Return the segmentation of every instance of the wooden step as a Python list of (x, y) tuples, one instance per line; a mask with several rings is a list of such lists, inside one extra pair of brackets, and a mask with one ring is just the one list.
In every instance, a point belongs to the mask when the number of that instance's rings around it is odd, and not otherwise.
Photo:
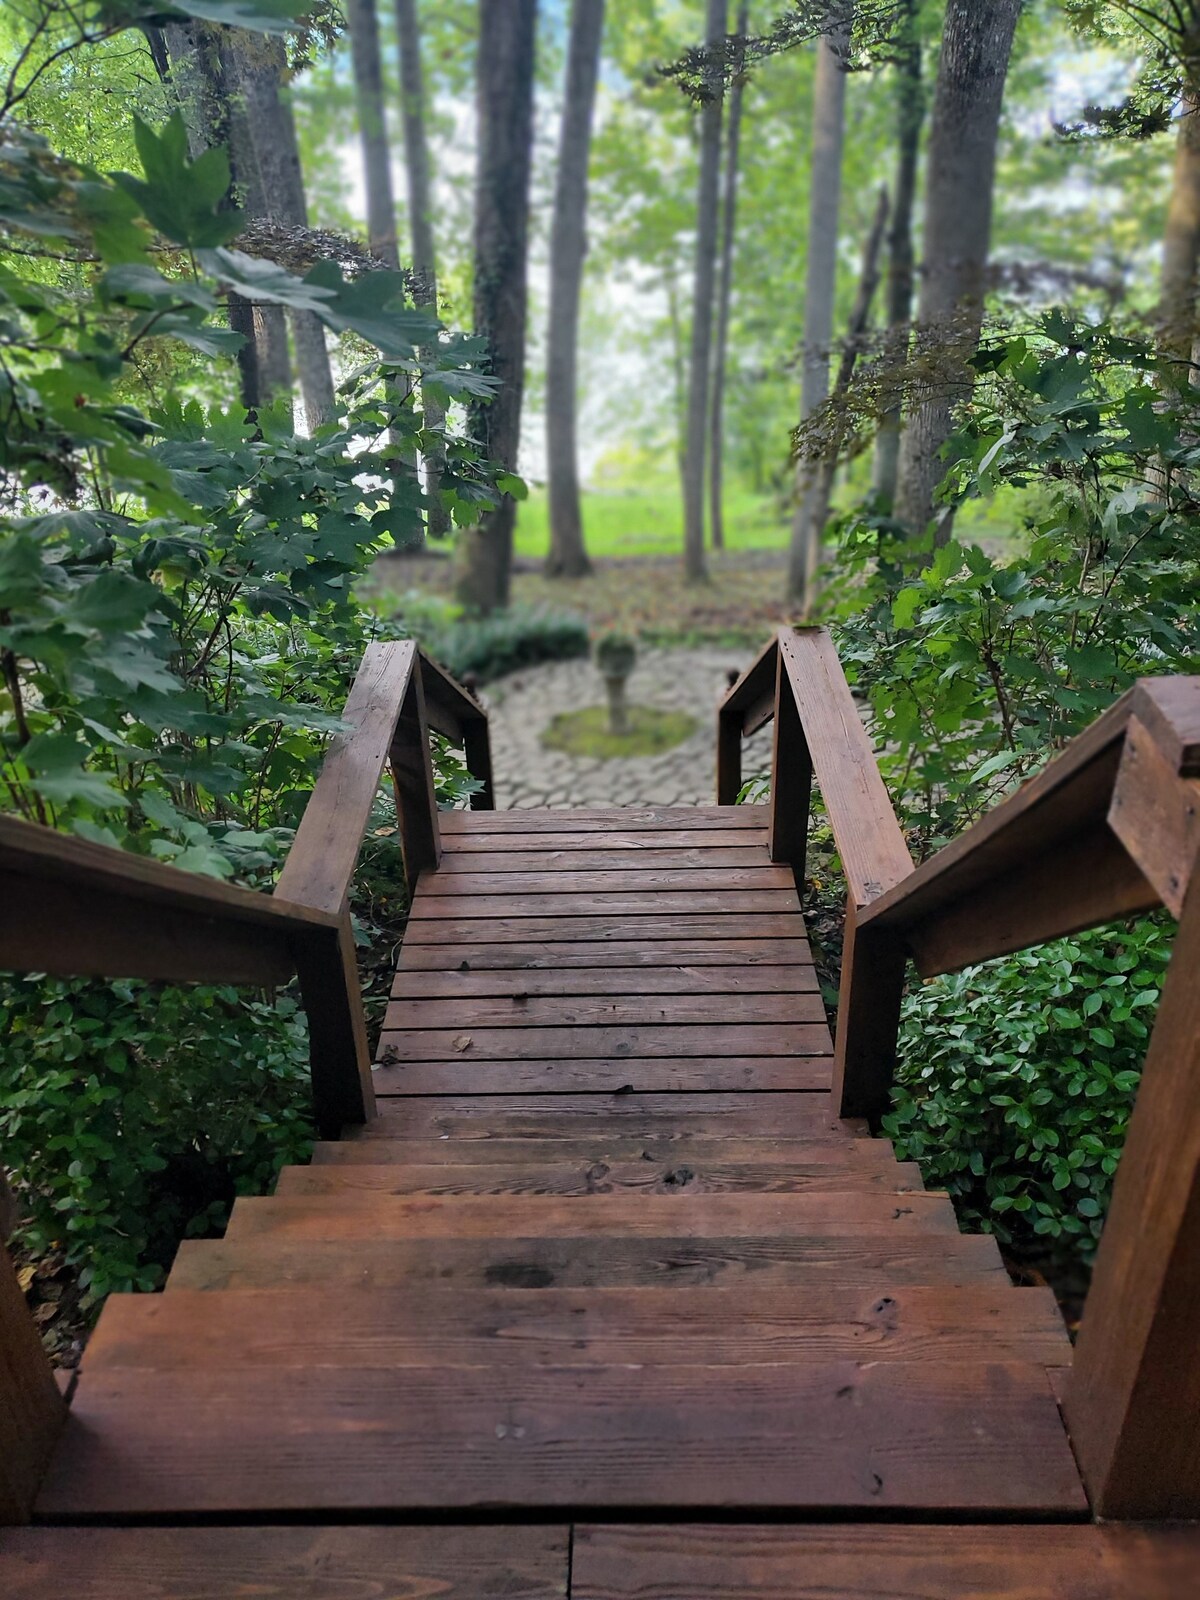
[(295, 1241), (274, 1236), (231, 1241), (183, 1241), (168, 1279), (168, 1291), (179, 1288), (213, 1289), (314, 1284), (383, 1288), (420, 1285), (503, 1288), (773, 1285), (862, 1288), (883, 1293), (889, 1285), (968, 1285), (984, 1279), (1009, 1284), (994, 1238), (982, 1235), (890, 1235), (862, 1230), (853, 1235), (693, 1238), (678, 1235), (653, 1238), (578, 1237), (528, 1240), (441, 1238), (388, 1240), (359, 1239), (349, 1251), (342, 1240), (305, 1239)]
[[(500, 895), (494, 916), (475, 914), (478, 902), (472, 902), (469, 910), (460, 908), (445, 916), (413, 918), (407, 923), (404, 938), (406, 948), (421, 945), (452, 946), (455, 963), (466, 958), (463, 946), (504, 942), (563, 943), (582, 941), (620, 946), (696, 940), (721, 942), (723, 958), (728, 959), (728, 940), (753, 939), (770, 942), (774, 951), (789, 938), (800, 940), (804, 937), (803, 921), (796, 910), (753, 909), (738, 913), (729, 908), (665, 914), (649, 910), (619, 915), (611, 905), (587, 914), (519, 914)], [(765, 898), (783, 898), (770, 893)]]
[[(822, 1024), (816, 1049), (831, 1053), (761, 1056), (688, 1055), (676, 1058), (654, 1053), (669, 1041), (647, 1037), (653, 1030), (644, 1030), (636, 1041), (620, 1030), (495, 1030), (490, 1036), (448, 1033), (444, 1035), (383, 1033), (380, 1038), (382, 1064), (372, 1074), (376, 1094), (573, 1094), (593, 1092), (669, 1093), (751, 1093), (800, 1091), (828, 1095), (832, 1082), (832, 1044)], [(435, 1055), (396, 1061), (397, 1047), (416, 1052), (433, 1040)], [(617, 1045), (617, 1055), (577, 1059), (579, 1051), (602, 1049), (606, 1042)], [(732, 1037), (737, 1029), (694, 1030)], [(455, 1057), (456, 1041), (473, 1040)], [(770, 1034), (773, 1030), (746, 1029), (745, 1034)], [(640, 1045), (651, 1052), (643, 1057), (632, 1053)], [(503, 1047), (496, 1050), (493, 1040), (505, 1034)]]
[(885, 1139), (846, 1138), (828, 1142), (781, 1138), (732, 1138), (684, 1134), (637, 1139), (623, 1134), (597, 1131), (590, 1137), (555, 1139), (348, 1138), (314, 1145), (312, 1159), (315, 1164), (396, 1164), (466, 1168), (528, 1165), (548, 1171), (559, 1166), (634, 1163), (668, 1169), (684, 1164), (696, 1171), (742, 1165), (765, 1171), (776, 1170), (799, 1177), (843, 1171), (868, 1173), (894, 1171), (898, 1165), (891, 1143)]
[(164, 1294), (110, 1296), (84, 1354), (85, 1372), (116, 1366), (221, 1370), (233, 1367), (357, 1367), (659, 1364), (735, 1366), (846, 1360), (940, 1362), (971, 1360), (1070, 1363), (1070, 1343), (1050, 1291), (983, 1283), (972, 1288), (893, 1286), (885, 1293), (848, 1289), (621, 1289), (494, 1291), (427, 1289), (419, 1297), (404, 1289), (299, 1288), (211, 1293), (174, 1289)]
[(438, 1600), (473, 1600), (503, 1596), (507, 1600), (567, 1600), (569, 1533), (567, 1526), (359, 1526), (100, 1527), (5, 1528), (0, 1536), (0, 1592), (9, 1600), (249, 1600), (396, 1600), (436, 1596)]
[(1104, 1526), (900, 1526), (888, 1524), (799, 1527), (723, 1523), (712, 1527), (689, 1523), (670, 1526), (579, 1526), (573, 1534), (572, 1600), (801, 1600), (980, 1600), (1179, 1600), (1196, 1592), (1200, 1570), (1200, 1529)]
[(440, 885), (452, 877), (502, 873), (526, 873), (531, 874), (647, 871), (653, 873), (730, 869), (733, 874), (753, 869), (777, 872), (785, 869), (771, 866), (761, 834), (751, 832), (748, 844), (725, 844), (726, 834), (714, 835), (709, 831), (707, 848), (696, 841), (706, 835), (687, 834), (688, 844), (660, 844), (657, 836), (636, 835), (642, 844), (608, 843), (608, 836), (580, 839), (578, 848), (544, 846), (535, 852), (515, 851), (496, 840), (474, 841), (480, 848), (464, 849), (466, 838), (456, 837), (444, 852), (436, 876)]
[(657, 897), (679, 893), (734, 894), (759, 890), (781, 891), (796, 899), (795, 877), (791, 869), (764, 862), (734, 865), (713, 862), (700, 867), (656, 868), (644, 858), (627, 867), (610, 856), (600, 869), (590, 869), (580, 857), (571, 863), (568, 871), (542, 871), (541, 856), (534, 856), (518, 871), (492, 872), (459, 862), (457, 870), (439, 870), (422, 873), (416, 897), (417, 902), (450, 896), (541, 895), (569, 896), (651, 894)]
[[(809, 992), (637, 996), (625, 993), (575, 997), (531, 995), (525, 987), (508, 996), (473, 998), (456, 994), (445, 998), (403, 998), (389, 1003), (383, 1027), (388, 1030), (450, 1030), (456, 1034), (505, 1029), (529, 1033), (537, 1029), (637, 1029), (670, 1027), (688, 1033), (764, 1023), (785, 1034), (804, 1024), (827, 1026), (821, 995)], [(798, 1054), (795, 1043), (786, 1049), (752, 1047), (735, 1039), (729, 1054)], [(715, 1044), (708, 1052), (676, 1046), (663, 1054), (721, 1053)], [(827, 1029), (823, 1034), (822, 1051), (829, 1050)], [(585, 1052), (591, 1055), (609, 1054), (603, 1049)]]
[(561, 824), (562, 812), (545, 819), (544, 829), (489, 831), (441, 827), (444, 863), (447, 858), (464, 859), (475, 854), (503, 852), (506, 858), (531, 854), (542, 857), (561, 852), (621, 851), (626, 853), (677, 850), (705, 852), (732, 849), (756, 851), (759, 861), (767, 861), (768, 830), (765, 822), (753, 822), (717, 829), (701, 826), (690, 827), (630, 828), (622, 816), (616, 820), (612, 829), (564, 829)]
[(656, 892), (646, 889), (585, 891), (568, 878), (557, 891), (525, 894), (509, 890), (463, 897), (435, 894), (435, 879), (421, 880), (425, 887), (413, 898), (405, 933), (406, 940), (423, 927), (465, 917), (474, 921), (546, 918), (592, 920), (596, 919), (647, 918), (660, 922), (669, 919), (762, 917), (783, 925), (791, 913), (799, 922), (800, 902), (795, 888), (739, 890), (710, 887), (706, 889)]
[(317, 1160), (314, 1166), (283, 1168), (274, 1189), (277, 1195), (328, 1194), (362, 1189), (397, 1194), (581, 1195), (619, 1193), (651, 1194), (756, 1192), (763, 1193), (847, 1192), (854, 1193), (922, 1191), (920, 1168), (914, 1163), (890, 1163), (875, 1170), (852, 1166), (841, 1169), (817, 1163), (804, 1172), (778, 1162), (684, 1161), (525, 1161), (507, 1165), (492, 1162), (477, 1167), (442, 1164), (420, 1165), (402, 1161), (367, 1165), (361, 1158), (371, 1154), (371, 1146), (364, 1142), (357, 1145), (325, 1147), (360, 1158), (348, 1161)]
[(414, 972), (402, 967), (396, 973), (391, 992), (394, 1000), (432, 1002), (439, 999), (457, 1004), (479, 998), (525, 1005), (552, 998), (571, 1002), (577, 997), (607, 997), (627, 1003), (651, 1004), (649, 997), (694, 997), (697, 1001), (721, 997), (743, 1015), (741, 1008), (750, 998), (783, 995), (799, 997), (817, 992), (818, 982), (813, 966), (698, 966), (678, 963), (646, 968), (603, 965), (594, 970), (573, 968), (499, 969), (472, 970), (469, 963), (458, 963), (451, 970)]
[(350, 1138), (491, 1138), (592, 1137), (598, 1130), (606, 1135), (619, 1133), (640, 1138), (685, 1134), (737, 1137), (798, 1137), (834, 1142), (868, 1133), (864, 1123), (833, 1118), (826, 1095), (799, 1092), (662, 1094), (604, 1092), (554, 1095), (435, 1095), (402, 1097), (363, 1127), (345, 1130)]
[(765, 833), (769, 810), (766, 805), (688, 807), (611, 807), (562, 810), (553, 808), (518, 808), (509, 810), (445, 812), (438, 819), (445, 840), (457, 842), (464, 837), (498, 835), (543, 835), (549, 830), (571, 833), (608, 833), (614, 829), (629, 832), (668, 830), (704, 831), (757, 829)]
[(611, 974), (641, 969), (710, 967), (724, 969), (734, 960), (742, 967), (811, 969), (812, 957), (799, 918), (792, 919), (793, 933), (777, 940), (727, 936), (717, 939), (697, 939), (658, 934), (652, 944), (612, 945), (599, 938), (556, 940), (514, 937), (500, 944), (482, 937), (453, 944), (403, 943), (398, 960), (398, 975), (426, 970), (458, 972), (493, 970), (536, 971), (546, 969), (596, 970), (611, 981)]
[[(833, 1050), (827, 1025), (823, 1019), (815, 1023), (750, 1025), (729, 1024), (617, 1026), (581, 1025), (524, 1027), (519, 1023), (493, 1027), (464, 1021), (460, 1027), (418, 1028), (387, 1022), (380, 1043), (380, 1058), (398, 1062), (437, 1061), (469, 1065), (476, 1060), (521, 1062), (524, 1058), (621, 1062), (652, 1057), (693, 1058), (714, 1064), (719, 1057), (744, 1058), (750, 1066), (772, 1057), (829, 1056)], [(393, 1002), (391, 1019), (401, 1017), (404, 1008)]]
[(449, 1368), (292, 1368), (165, 1371), (113, 1368), (83, 1375), (35, 1510), (42, 1516), (169, 1516), (308, 1512), (584, 1508), (768, 1509), (1083, 1516), (1088, 1508), (1045, 1373), (1033, 1364), (847, 1363), (747, 1367)]
[(367, 1191), (278, 1197), (241, 1197), (234, 1204), (225, 1238), (334, 1239), (497, 1238), (537, 1240), (602, 1236), (627, 1238), (684, 1234), (697, 1240), (738, 1235), (798, 1237), (816, 1232), (832, 1237), (869, 1231), (879, 1235), (933, 1234), (958, 1236), (956, 1217), (946, 1195), (926, 1192), (763, 1194), (690, 1194), (686, 1189), (677, 1194), (553, 1196), (399, 1195)]

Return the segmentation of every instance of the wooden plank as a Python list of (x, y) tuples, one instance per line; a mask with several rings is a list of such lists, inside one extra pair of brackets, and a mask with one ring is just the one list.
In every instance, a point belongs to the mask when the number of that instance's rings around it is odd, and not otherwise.
[[(334, 1193), (364, 1189), (400, 1194), (580, 1195), (618, 1193), (706, 1193), (751, 1192), (766, 1193), (920, 1191), (923, 1185), (917, 1164), (890, 1162), (871, 1169), (854, 1162), (830, 1163), (734, 1161), (723, 1157), (647, 1160), (642, 1154), (626, 1159), (572, 1161), (543, 1156), (537, 1164), (529, 1159), (507, 1165), (492, 1161), (483, 1165), (417, 1164), (401, 1159), (401, 1146), (390, 1163), (368, 1164), (372, 1148), (364, 1143), (344, 1146), (348, 1159), (319, 1160), (309, 1167), (284, 1167), (276, 1183), (277, 1195)], [(340, 1151), (341, 1145), (326, 1144), (324, 1151)]]
[(10, 1600), (185, 1600), (364, 1600), (437, 1595), (438, 1600), (470, 1600), (503, 1595), (508, 1600), (566, 1600), (569, 1532), (565, 1526), (357, 1526), (87, 1527), (41, 1527), (6, 1536), (0, 1547), (0, 1591)]
[(648, 1237), (684, 1232), (694, 1237), (819, 1232), (831, 1237), (866, 1230), (881, 1234), (936, 1233), (958, 1235), (953, 1209), (945, 1195), (927, 1192), (763, 1194), (691, 1194), (685, 1189), (675, 1194), (499, 1197), (466, 1195), (420, 1197), (364, 1192), (331, 1196), (238, 1197), (233, 1206), (225, 1237), (232, 1242), (263, 1236), (285, 1239), (385, 1239), (494, 1237), (536, 1239), (612, 1235)]
[(613, 807), (568, 809), (542, 808), (520, 808), (482, 814), (451, 812), (445, 814), (446, 836), (471, 834), (481, 837), (486, 835), (554, 831), (572, 833), (606, 831), (615, 826), (624, 832), (641, 832), (665, 829), (686, 831), (742, 829), (765, 824), (765, 807), (668, 807), (617, 806)]
[(955, 1285), (990, 1280), (1009, 1289), (1011, 1285), (993, 1237), (983, 1235), (897, 1234), (886, 1238), (865, 1230), (850, 1236), (807, 1235), (697, 1239), (679, 1235), (648, 1238), (606, 1236), (525, 1240), (444, 1238), (358, 1241), (350, 1252), (342, 1241), (250, 1239), (235, 1242), (186, 1240), (180, 1246), (168, 1282), (168, 1293), (178, 1288), (219, 1289), (307, 1284), (328, 1287), (421, 1287), (540, 1289), (556, 1286), (592, 1289), (665, 1285), (705, 1290), (720, 1286), (860, 1287), (879, 1294), (897, 1285)]
[[(572, 832), (559, 831), (554, 821), (546, 824), (546, 830), (471, 833), (459, 830), (451, 820), (460, 813), (442, 813), (445, 855), (456, 860), (472, 855), (504, 853), (506, 857), (516, 858), (519, 866), (521, 856), (579, 853), (619, 852), (622, 858), (636, 859), (639, 854), (653, 855), (664, 850), (679, 850), (704, 856), (734, 850), (755, 849), (761, 861), (766, 841), (766, 821), (753, 819), (766, 808), (741, 806), (737, 810), (738, 819), (749, 813), (741, 825), (715, 830), (711, 828), (684, 828), (630, 831), (621, 824), (625, 813), (619, 809), (610, 814), (611, 829), (589, 829)], [(554, 819), (571, 813), (553, 812)]]
[(773, 713), (775, 725), (772, 753), (768, 852), (772, 861), (789, 863), (803, 877), (808, 837), (813, 767), (798, 709), (787, 675), (782, 650), (776, 653), (776, 676)]
[[(382, 1035), (385, 1063), (372, 1072), (373, 1092), (379, 1097), (434, 1094), (546, 1094), (569, 1095), (592, 1092), (672, 1094), (676, 1093), (804, 1091), (810, 1093), (829, 1093), (833, 1080), (831, 1055), (755, 1057), (652, 1056), (573, 1059), (560, 1053), (516, 1052), (510, 1057), (474, 1055), (450, 1058), (395, 1062), (389, 1056), (390, 1041), (403, 1035)], [(588, 1048), (586, 1032), (578, 1047)]]
[(597, 843), (594, 847), (537, 851), (483, 849), (475, 852), (451, 848), (445, 851), (436, 876), (440, 892), (450, 892), (444, 886), (448, 879), (480, 874), (536, 874), (586, 872), (654, 873), (696, 871), (710, 874), (725, 869), (742, 870), (746, 869), (771, 870), (760, 841), (752, 845), (628, 849)]
[(832, 1089), (832, 1108), (841, 1116), (865, 1117), (875, 1125), (891, 1108), (891, 1090), (896, 1067), (898, 1034), (908, 958), (907, 944), (892, 929), (861, 926), (859, 909), (848, 895), (844, 928)]
[(822, 1171), (852, 1170), (862, 1172), (894, 1171), (898, 1163), (889, 1140), (845, 1137), (833, 1141), (780, 1137), (740, 1137), (679, 1133), (636, 1138), (624, 1132), (596, 1128), (588, 1138), (556, 1139), (349, 1138), (314, 1145), (313, 1163), (394, 1163), (415, 1168), (448, 1167), (463, 1172), (499, 1165), (515, 1168), (522, 1165), (545, 1169), (575, 1162), (584, 1170), (598, 1163), (655, 1164), (664, 1171), (682, 1164), (701, 1171), (742, 1163), (764, 1173), (781, 1169), (798, 1177)]
[(798, 998), (816, 993), (818, 982), (814, 967), (714, 966), (677, 965), (646, 968), (608, 966), (599, 970), (565, 968), (505, 969), (472, 969), (468, 961), (466, 970), (417, 971), (399, 968), (390, 993), (395, 1001), (449, 1001), (459, 1003), (482, 999), (534, 1002), (543, 999), (565, 999), (569, 1002), (581, 997), (611, 997), (709, 1000), (724, 997), (740, 1009), (749, 999), (773, 996)]
[(669, 941), (720, 940), (728, 951), (727, 941), (745, 939), (771, 940), (776, 948), (784, 939), (804, 939), (804, 924), (795, 909), (780, 914), (719, 912), (709, 915), (619, 915), (612, 910), (602, 915), (518, 916), (501, 911), (494, 916), (411, 917), (405, 932), (405, 944), (450, 944), (458, 946), (486, 943), (556, 943), (583, 940), (624, 946)]
[(822, 628), (781, 631), (780, 639), (781, 664), (793, 693), (816, 781), (820, 790), (851, 895), (858, 906), (867, 905), (912, 873), (912, 861), (880, 774), (876, 759), (828, 631)]
[(362, 1127), (346, 1130), (351, 1138), (450, 1137), (454, 1138), (569, 1137), (624, 1134), (633, 1136), (707, 1134), (722, 1136), (793, 1137), (839, 1141), (860, 1135), (864, 1125), (833, 1118), (822, 1095), (782, 1092), (748, 1095), (731, 1093), (651, 1094), (598, 1092), (569, 1095), (440, 1095), (408, 1098)]
[(54, 1517), (447, 1509), (624, 1507), (834, 1509), (1084, 1516), (1087, 1506), (1043, 1370), (1030, 1364), (841, 1363), (802, 1366), (495, 1369), (343, 1368), (158, 1372), (115, 1369), (81, 1377), (63, 1439), (39, 1498), (39, 1512)]
[(295, 953), (302, 998), (307, 1013), (314, 1116), (318, 1131), (325, 1137), (335, 1137), (343, 1125), (367, 1122), (375, 1113), (370, 1050), (361, 992), (356, 945), (347, 906), (336, 935), (297, 942)]
[(350, 882), (393, 739), (402, 704), (412, 678), (417, 646), (409, 640), (368, 643), (341, 718), (348, 730), (334, 736), (280, 874), (278, 893), (282, 899), (339, 916), (346, 904)]
[(722, 698), (718, 710), (721, 715), (737, 713), (739, 726), (746, 711), (756, 706), (763, 696), (773, 691), (776, 678), (776, 663), (778, 648), (778, 638), (776, 634), (764, 645), (750, 665), (733, 683)]
[(401, 844), (409, 890), (415, 890), (420, 873), (437, 868), (441, 851), (435, 781), (432, 769), (430, 741), (421, 672), (411, 674), (401, 706), (389, 752)]
[(1194, 876), (1185, 902), (1100, 1245), (1079, 1338), (1075, 1365), (1065, 1395), (1065, 1409), (1083, 1472), (1099, 1515), (1125, 1519), (1200, 1518), (1200, 1114), (1200, 877)]
[(747, 1523), (579, 1526), (573, 1535), (572, 1600), (793, 1600), (887, 1600), (900, 1596), (923, 1600), (1176, 1600), (1193, 1591), (1200, 1566), (1200, 1530), (1190, 1529), (1023, 1525), (1016, 1527), (872, 1524), (802, 1527)]
[(895, 1286), (882, 1293), (857, 1289), (610, 1289), (529, 1291), (430, 1289), (417, 1296), (405, 1290), (304, 1288), (210, 1292), (173, 1289), (162, 1295), (112, 1295), (83, 1357), (87, 1375), (115, 1367), (202, 1370), (251, 1367), (586, 1366), (617, 1364), (749, 1365), (850, 1360), (931, 1362), (972, 1360), (1044, 1362), (1069, 1358), (1070, 1342), (1051, 1291), (983, 1284), (969, 1288)]
[(1138, 717), (1130, 717), (1107, 820), (1108, 824), (1144, 877), (1175, 917), (1179, 918), (1200, 845), (1200, 780), (1179, 777)]
[(1200, 778), (1200, 676), (1173, 675), (1140, 679), (1132, 692), (1131, 711), (1149, 731), (1176, 774), (1184, 778)]
[(561, 871), (542, 872), (538, 870), (519, 873), (463, 872), (428, 874), (423, 881), (417, 898), (502, 895), (511, 896), (539, 895), (576, 896), (589, 893), (652, 894), (657, 897), (672, 890), (722, 894), (742, 890), (779, 890), (789, 893), (795, 892), (795, 882), (790, 870), (765, 864), (746, 867), (717, 866), (713, 869), (652, 870), (643, 862), (635, 871), (609, 865), (608, 870), (571, 870), (569, 877)]
[(740, 916), (761, 914), (776, 918), (800, 911), (799, 899), (794, 887), (739, 891), (713, 887), (705, 890), (674, 892), (643, 890), (620, 890), (592, 893), (564, 887), (551, 892), (476, 894), (466, 898), (453, 894), (439, 896), (431, 885), (415, 897), (410, 913), (410, 923), (468, 917), (476, 921), (489, 919), (605, 917), (635, 918), (646, 916), (660, 921), (667, 917)]
[(413, 1061), (521, 1060), (525, 1059), (614, 1060), (664, 1057), (741, 1058), (830, 1054), (831, 1043), (826, 1023), (724, 1025), (713, 1023), (691, 1026), (683, 1024), (616, 1026), (586, 1025), (558, 1027), (548, 1025), (492, 1027), (463, 1024), (460, 1030), (431, 1028), (394, 1030), (387, 1024), (381, 1038), (381, 1059), (387, 1063)]
[(0, 1526), (27, 1522), (40, 1483), (65, 1418), (66, 1408), (21, 1289), (5, 1243), (6, 1235), (0, 1238)]
[[(398, 957), (398, 974), (431, 971), (475, 972), (490, 971), (540, 972), (549, 969), (597, 969), (608, 977), (657, 968), (724, 968), (732, 960), (748, 975), (755, 968), (811, 969), (812, 957), (805, 937), (788, 935), (771, 942), (758, 939), (730, 937), (724, 940), (655, 938), (652, 944), (623, 946), (595, 940), (549, 941), (464, 942), (454, 947), (405, 941)], [(797, 920), (790, 924), (802, 933), (802, 923)]]
[[(796, 1024), (826, 1023), (823, 1002), (817, 993), (720, 994), (541, 996), (520, 992), (489, 998), (441, 998), (392, 1000), (383, 1023), (385, 1031), (458, 1028), (460, 1034), (480, 1029), (510, 1028), (531, 1030), (545, 1027), (583, 1029), (610, 1027), (635, 1028), (729, 1023), (735, 1017), (739, 1026), (772, 1023), (786, 1033)], [(693, 1053), (683, 1047), (675, 1054)], [(722, 1053), (714, 1044), (713, 1054)]]

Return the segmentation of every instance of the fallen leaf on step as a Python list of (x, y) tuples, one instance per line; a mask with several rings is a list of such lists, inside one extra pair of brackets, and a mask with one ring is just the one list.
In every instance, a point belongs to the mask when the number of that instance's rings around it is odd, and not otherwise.
[(472, 1043), (472, 1036), (464, 1034), (456, 1037), (453, 1041), (453, 1048), (458, 1052), (464, 1052), (469, 1049)]

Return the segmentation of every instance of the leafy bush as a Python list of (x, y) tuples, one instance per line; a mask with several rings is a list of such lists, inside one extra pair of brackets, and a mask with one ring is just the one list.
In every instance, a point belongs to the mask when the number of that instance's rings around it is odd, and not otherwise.
[(901, 1158), (920, 1161), (927, 1180), (950, 1191), (961, 1219), (1006, 1241), (1090, 1260), (1102, 1227), (1169, 955), (1173, 928), (1150, 918), (1129, 928), (1095, 931), (932, 980), (909, 994), (905, 1001), (894, 1112), (884, 1120)]
[(517, 670), (545, 662), (578, 658), (588, 654), (589, 640), (585, 622), (569, 613), (517, 606), (485, 617), (467, 617), (457, 606), (418, 595), (406, 595), (392, 618), (398, 627), (416, 637), (427, 652), (458, 679), (471, 674), (478, 682), (487, 682)]

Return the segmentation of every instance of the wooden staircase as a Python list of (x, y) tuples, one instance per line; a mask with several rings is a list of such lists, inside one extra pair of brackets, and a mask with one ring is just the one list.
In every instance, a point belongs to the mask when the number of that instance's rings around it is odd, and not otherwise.
[(440, 860), (420, 873), (372, 1084), (374, 1104), (279, 1180), (274, 1196), (238, 1200), (224, 1240), (185, 1242), (163, 1295), (113, 1296), (104, 1309), (26, 1528), (0, 1530), (0, 1594), (102, 1600), (224, 1600), (228, 1597), (575, 1596), (587, 1600), (867, 1599), (1162, 1600), (1198, 1590), (1200, 1530), (1095, 1525), (1060, 1405), (1073, 1355), (1050, 1291), (1012, 1286), (992, 1239), (959, 1233), (952, 1207), (830, 1094), (856, 1041), (843, 1013), (834, 1057), (790, 866), (780, 865), (775, 807), (682, 810), (460, 812), (440, 817)]

